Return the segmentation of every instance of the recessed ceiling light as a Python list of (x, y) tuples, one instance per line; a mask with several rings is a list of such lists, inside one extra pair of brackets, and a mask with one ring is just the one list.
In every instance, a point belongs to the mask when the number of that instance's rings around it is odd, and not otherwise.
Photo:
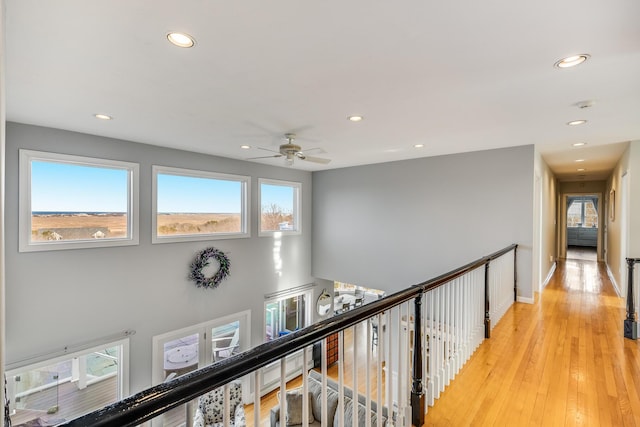
[(582, 172), (586, 170), (585, 168), (578, 168), (577, 170), (578, 172)]
[(416, 144), (415, 143), (414, 148), (423, 148), (424, 146), (424, 144)]
[(170, 42), (176, 46), (184, 48), (192, 48), (195, 44), (195, 39), (189, 35), (185, 33), (175, 32), (171, 32), (167, 34), (167, 38)]
[(240, 148), (243, 149), (249, 149), (252, 147), (249, 145), (241, 145)]
[(348, 119), (349, 120), (353, 122), (358, 122), (363, 120), (363, 116), (353, 115), (354, 116), (349, 116)]
[(564, 58), (556, 62), (554, 65), (557, 68), (568, 68), (576, 66), (584, 62), (591, 57), (589, 54), (580, 54)]
[(575, 126), (580, 125), (587, 123), (587, 120), (581, 119), (580, 120), (576, 120), (568, 122), (567, 125), (571, 126)]
[(584, 142), (576, 142), (578, 143), (573, 143), (572, 146), (575, 147), (579, 147), (584, 146), (587, 144)]
[(101, 120), (112, 120), (113, 118), (111, 116), (104, 114), (97, 113), (99, 114), (94, 114), (94, 117)]
[(585, 159), (579, 159), (575, 160), (575, 162), (580, 163), (585, 161)]

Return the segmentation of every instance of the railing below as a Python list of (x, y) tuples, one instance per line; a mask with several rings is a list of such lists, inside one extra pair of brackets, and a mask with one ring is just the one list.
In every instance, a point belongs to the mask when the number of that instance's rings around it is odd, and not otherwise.
[(640, 261), (640, 258), (626, 258), (628, 270), (627, 299), (627, 311), (626, 318), (623, 323), (624, 333), (624, 337), (629, 339), (636, 340), (638, 335), (638, 329), (635, 317), (634, 298), (634, 265)]
[[(253, 390), (260, 390), (258, 370), (275, 362), (281, 363), (281, 372), (286, 372), (285, 356), (310, 348), (317, 342), (322, 342), (322, 361), (319, 371), (322, 375), (322, 414), (312, 414), (325, 426), (332, 415), (326, 413), (328, 405), (326, 347), (328, 337), (338, 334), (339, 354), (336, 392), (338, 396), (337, 420), (340, 426), (345, 425), (345, 413), (349, 413), (356, 425), (359, 411), (352, 408), (356, 405), (365, 413), (364, 426), (372, 426), (372, 417), (380, 427), (387, 418), (389, 425), (422, 425), (427, 411), (454, 377), (513, 302), (516, 283), (516, 246), (515, 244), (443, 275), (313, 325), (229, 358), (145, 390), (114, 404), (61, 425), (68, 426), (134, 426), (153, 419), (175, 407), (187, 403), (212, 390), (224, 386), (225, 425), (228, 425), (229, 382), (253, 373)], [(303, 361), (300, 371), (304, 396), (309, 388), (307, 351), (303, 351)], [(255, 425), (260, 421), (260, 397), (257, 391), (254, 395)], [(307, 399), (302, 399), (303, 415), (312, 410)], [(286, 413), (286, 400), (281, 398), (280, 413)], [(287, 391), (284, 376), (281, 381), (281, 396)], [(365, 395), (357, 395), (359, 386)], [(353, 402), (348, 396), (353, 392)], [(351, 413), (346, 410), (352, 404)]]

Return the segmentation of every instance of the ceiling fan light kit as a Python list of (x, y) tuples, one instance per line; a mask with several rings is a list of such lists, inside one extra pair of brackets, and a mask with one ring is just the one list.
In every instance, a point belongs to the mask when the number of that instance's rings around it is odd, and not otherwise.
[(288, 133), (284, 135), (287, 140), (287, 143), (280, 145), (278, 151), (260, 147), (256, 147), (259, 149), (272, 152), (277, 154), (266, 156), (254, 157), (246, 160), (251, 160), (271, 158), (285, 157), (285, 166), (293, 166), (294, 162), (296, 158), (302, 160), (320, 164), (327, 164), (331, 161), (330, 159), (307, 156), (302, 150), (301, 146), (294, 143), (296, 135), (291, 133)]

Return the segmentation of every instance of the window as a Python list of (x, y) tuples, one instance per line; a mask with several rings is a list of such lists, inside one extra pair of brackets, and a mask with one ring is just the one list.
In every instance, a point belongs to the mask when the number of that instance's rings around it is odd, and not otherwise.
[(21, 252), (113, 246), (138, 245), (138, 185), (139, 165), (134, 163), (26, 150), (20, 150), (19, 248)]
[(567, 210), (567, 226), (570, 227), (597, 228), (598, 226), (597, 197), (579, 197), (577, 198), (573, 197), (569, 198), (569, 206)]
[(310, 314), (311, 316), (310, 303), (312, 297), (311, 290), (306, 290), (279, 297), (270, 297), (265, 303), (265, 341), (270, 341), (299, 329), (303, 328), (311, 323)]
[(152, 242), (157, 243), (196, 240), (224, 239), (249, 237), (248, 220), (248, 198), (250, 177), (157, 166), (153, 166), (153, 231)]
[(49, 414), (50, 418), (59, 420), (76, 418), (120, 400), (128, 395), (128, 340), (120, 340), (50, 359), (31, 365), (9, 370), (6, 375), (12, 425), (29, 425), (41, 414)]
[[(211, 364), (220, 361), (249, 349), (251, 341), (250, 332), (251, 316), (248, 310), (153, 337), (152, 342), (153, 351), (152, 368), (152, 379), (154, 384), (158, 384)], [(175, 427), (184, 426), (187, 418), (186, 405), (181, 405), (153, 420), (152, 425), (159, 425), (165, 427)], [(246, 376), (243, 380), (243, 397), (245, 402), (249, 402), (249, 384)]]
[(260, 235), (271, 235), (276, 232), (280, 232), (284, 234), (298, 234), (301, 232), (300, 219), (300, 203), (301, 183), (261, 179), (259, 180), (260, 194), (260, 212), (259, 225)]

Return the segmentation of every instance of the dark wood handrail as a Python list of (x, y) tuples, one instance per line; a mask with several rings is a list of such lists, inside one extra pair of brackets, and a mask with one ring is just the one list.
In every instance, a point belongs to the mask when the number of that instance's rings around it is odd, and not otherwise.
[(336, 316), (321, 321), (302, 329), (223, 360), (175, 378), (171, 381), (154, 386), (84, 416), (59, 424), (61, 426), (85, 427), (112, 426), (135, 426), (152, 419), (171, 409), (225, 384), (311, 345), (335, 333), (357, 324), (367, 319), (417, 297), (423, 293), (439, 287), (517, 248), (516, 243), (501, 250), (437, 277)]

